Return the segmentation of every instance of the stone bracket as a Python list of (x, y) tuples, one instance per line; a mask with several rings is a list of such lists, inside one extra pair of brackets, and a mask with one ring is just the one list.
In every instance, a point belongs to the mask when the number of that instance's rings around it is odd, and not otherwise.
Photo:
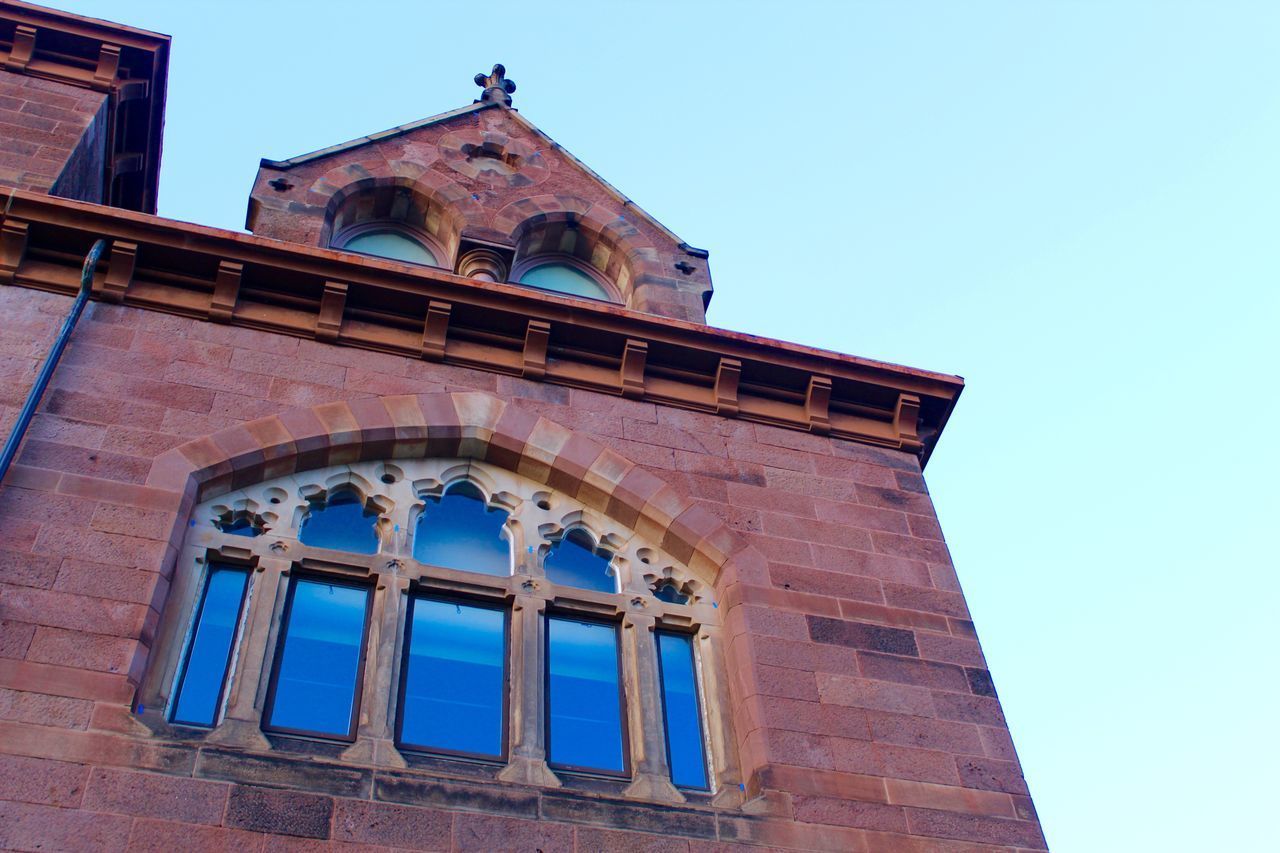
[(348, 289), (348, 284), (339, 282), (326, 281), (315, 329), (315, 339), (326, 342), (335, 342), (338, 338), (341, 329)]
[(716, 373), (714, 390), (716, 409), (718, 414), (731, 417), (737, 415), (739, 410), (738, 392), (742, 366), (741, 361), (734, 359), (721, 357)]
[(918, 433), (918, 426), (921, 404), (920, 398), (912, 394), (901, 393), (896, 404), (894, 415), (894, 426), (903, 450), (918, 451), (922, 446)]
[(452, 308), (451, 303), (435, 300), (430, 300), (427, 309), (421, 346), (421, 358), (433, 361), (443, 361), (445, 355), (448, 330)]
[(12, 48), (4, 66), (6, 70), (18, 72), (25, 70), (34, 53), (37, 30), (33, 27), (21, 24), (16, 27)]
[(810, 377), (805, 399), (805, 414), (809, 424), (810, 431), (817, 434), (824, 435), (830, 432), (829, 408), (832, 386), (831, 378), (814, 375)]
[(632, 399), (638, 399), (643, 396), (645, 388), (645, 379), (644, 375), (648, 351), (648, 346), (646, 342), (633, 339), (628, 339), (625, 344), (620, 369), (620, 379), (623, 396)]
[(0, 284), (10, 284), (22, 262), (28, 245), (29, 226), (27, 222), (6, 217), (0, 225)]
[(99, 296), (104, 302), (117, 303), (122, 302), (135, 274), (138, 247), (136, 243), (116, 240), (112, 243), (107, 272)]
[(237, 303), (243, 272), (243, 264), (225, 260), (221, 260), (218, 268), (207, 318), (216, 322), (227, 323), (231, 321)]
[(529, 319), (528, 323), (523, 352), (523, 365), (522, 376), (527, 379), (540, 380), (545, 377), (547, 364), (547, 352), (549, 339), (550, 323), (546, 321)]
[(95, 90), (108, 91), (116, 79), (119, 67), (121, 55), (121, 47), (118, 45), (103, 43), (100, 48), (97, 66), (94, 73), (92, 86)]

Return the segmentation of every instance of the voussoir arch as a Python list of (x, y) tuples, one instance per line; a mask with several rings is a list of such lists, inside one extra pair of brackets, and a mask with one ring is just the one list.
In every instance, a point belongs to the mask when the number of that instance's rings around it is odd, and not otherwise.
[(568, 495), (632, 529), (685, 564), (694, 575), (714, 588), (727, 567), (738, 565), (738, 573), (759, 571), (762, 557), (722, 521), (657, 476), (591, 438), (510, 402), (482, 392), (440, 392), (331, 402), (249, 421), (183, 444), (155, 458), (146, 485), (182, 494), (185, 512), (178, 513), (174, 536), (181, 538), (183, 518), (195, 504), (237, 488), (288, 474), (351, 462), (384, 459), (438, 457), (474, 458), (505, 468)]

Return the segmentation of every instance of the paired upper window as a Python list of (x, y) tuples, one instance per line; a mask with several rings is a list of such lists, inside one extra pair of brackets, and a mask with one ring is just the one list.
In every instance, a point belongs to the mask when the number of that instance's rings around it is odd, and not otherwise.
[[(546, 725), (520, 753), (540, 752), (549, 769), (627, 779), (650, 748), (665, 752), (664, 772), (680, 790), (705, 791), (713, 788), (698, 634), (715, 608), (687, 572), (603, 517), (515, 475), (469, 462), (421, 460), (402, 465), (368, 463), (257, 486), (200, 506), (193, 534), (205, 555), (183, 650), (165, 700), (172, 724), (210, 727), (220, 722), (239, 661), (261, 659), (265, 693), (259, 724), (273, 735), (343, 741), (359, 739), (363, 717), (383, 715), (401, 751), (505, 763), (523, 729), (513, 719), (533, 713)], [(241, 644), (254, 605), (279, 615), (270, 637), (255, 649)], [(399, 624), (394, 654), (370, 639), (373, 626)], [(369, 699), (371, 683), (393, 683), (392, 694)], [(251, 570), (258, 561), (277, 566), (278, 586), (271, 586), (272, 574)], [(623, 630), (641, 612), (650, 630)], [(661, 716), (646, 720), (640, 708), (661, 708)], [(530, 659), (539, 661), (543, 679), (527, 668)], [(646, 691), (657, 701), (640, 702)]]

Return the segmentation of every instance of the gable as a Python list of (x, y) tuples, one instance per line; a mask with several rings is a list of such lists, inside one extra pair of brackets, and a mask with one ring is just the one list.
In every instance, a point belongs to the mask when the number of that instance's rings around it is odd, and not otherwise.
[(503, 255), (508, 272), (525, 258), (540, 254), (563, 254), (613, 286), (621, 303), (636, 310), (704, 323), (711, 285), (706, 252), (688, 246), (513, 109), (487, 101), (283, 161), (263, 160), (252, 192), (246, 227), (255, 234), (315, 246), (336, 245), (335, 238), (356, 219), (406, 218), (447, 256), (441, 265), (467, 276), (471, 274), (458, 264), (467, 250), (485, 246)]

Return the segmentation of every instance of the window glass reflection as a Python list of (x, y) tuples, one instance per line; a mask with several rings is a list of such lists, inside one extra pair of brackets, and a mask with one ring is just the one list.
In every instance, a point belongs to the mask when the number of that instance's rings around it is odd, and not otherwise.
[(617, 630), (615, 626), (556, 617), (547, 617), (548, 674), (548, 753), (550, 762), (559, 766), (614, 772), (625, 771), (619, 680)]
[(568, 264), (553, 262), (537, 266), (529, 270), (522, 275), (519, 283), (535, 288), (601, 300), (609, 300), (609, 296), (605, 289), (589, 275)]
[(269, 717), (269, 727), (297, 732), (344, 737), (352, 736), (354, 711), (359, 689), (358, 679), (362, 660), (369, 589), (324, 580), (299, 578), (293, 581)]
[(681, 592), (674, 583), (668, 581), (660, 584), (656, 587), (654, 593), (656, 598), (662, 601), (675, 604), (687, 604), (689, 601), (689, 596)]
[(673, 783), (679, 787), (708, 789), (700, 709), (697, 691), (691, 635), (658, 632), (657, 637), (663, 697), (663, 705), (668, 754)]
[(503, 750), (505, 675), (505, 614), (503, 610), (424, 598), (412, 600), (402, 689), (400, 742), (408, 746), (441, 751), (501, 757)]
[(216, 526), (224, 533), (247, 537), (254, 537), (262, 534), (266, 530), (256, 526), (252, 517), (246, 515), (242, 515), (231, 520), (216, 522)]
[(177, 723), (205, 726), (213, 726), (219, 709), (230, 661), (231, 650), (239, 622), (249, 573), (247, 569), (214, 564), (210, 569), (203, 597), (198, 610), (186, 664), (173, 707), (172, 720)]
[(346, 241), (343, 250), (427, 265), (438, 266), (438, 260), (432, 252), (419, 242), (404, 234), (393, 230), (388, 229), (363, 233)]
[(503, 526), (508, 514), (504, 510), (487, 508), (483, 495), (475, 485), (464, 481), (451, 486), (441, 499), (428, 498), (415, 530), (413, 552), (415, 560), (439, 566), (500, 576), (509, 575), (511, 570), (510, 547), (503, 535)]
[(342, 489), (331, 494), (326, 501), (312, 503), (299, 533), (299, 540), (306, 545), (357, 553), (374, 553), (378, 551), (379, 541), (375, 525), (378, 514), (375, 510), (369, 509), (358, 493), (351, 489)]
[(571, 530), (558, 542), (552, 546), (544, 561), (544, 568), (547, 578), (556, 584), (583, 589), (605, 592), (617, 592), (616, 581), (609, 569), (610, 555), (608, 551), (596, 548), (591, 536), (579, 527)]

